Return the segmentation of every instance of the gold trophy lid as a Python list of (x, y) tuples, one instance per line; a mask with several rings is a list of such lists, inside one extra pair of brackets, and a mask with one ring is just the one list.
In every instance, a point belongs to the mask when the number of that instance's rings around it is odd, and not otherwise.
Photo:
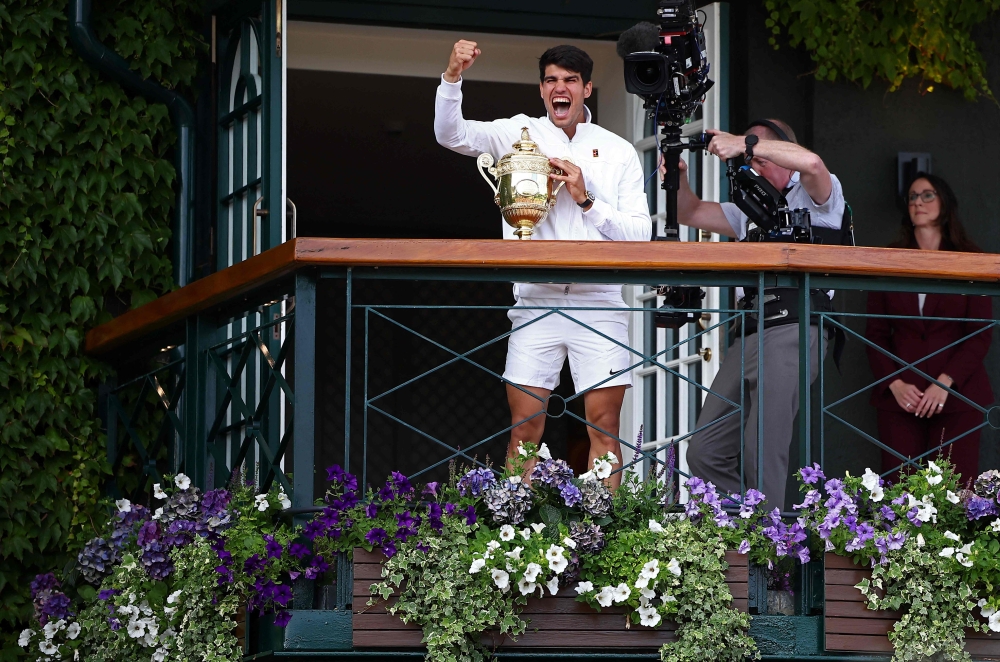
[(537, 143), (531, 140), (528, 129), (527, 127), (523, 127), (520, 140), (514, 143), (512, 146), (517, 154), (540, 154), (537, 150)]

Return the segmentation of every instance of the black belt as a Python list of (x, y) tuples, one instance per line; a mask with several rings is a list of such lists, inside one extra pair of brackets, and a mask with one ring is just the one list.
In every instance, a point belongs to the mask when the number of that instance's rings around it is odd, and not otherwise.
[[(797, 324), (800, 318), (799, 293), (796, 288), (766, 288), (764, 292), (764, 316), (763, 323), (764, 329), (791, 324)], [(748, 335), (758, 332), (758, 306), (756, 290), (752, 290), (739, 304), (739, 308), (747, 312), (743, 317), (745, 324), (744, 334)], [(834, 312), (832, 301), (824, 291), (812, 289), (810, 293), (810, 310), (818, 312)], [(840, 361), (846, 341), (846, 336), (840, 327), (834, 327), (834, 339), (833, 358), (838, 370)], [(740, 335), (740, 324), (736, 323), (733, 332), (733, 340)]]

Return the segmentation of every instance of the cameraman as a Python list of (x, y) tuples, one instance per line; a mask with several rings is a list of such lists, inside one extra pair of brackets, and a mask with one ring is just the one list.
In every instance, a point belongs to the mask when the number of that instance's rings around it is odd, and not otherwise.
[[(765, 294), (765, 318), (777, 317), (765, 322), (764, 347), (765, 362), (763, 412), (758, 412), (758, 343), (756, 315), (746, 314), (745, 343), (741, 351), (738, 334), (719, 370), (699, 416), (696, 428), (706, 427), (693, 436), (686, 457), (691, 472), (729, 493), (740, 493), (740, 416), (727, 416), (734, 408), (714, 393), (739, 403), (741, 390), (741, 353), (744, 358), (742, 370), (749, 387), (749, 409), (745, 418), (743, 462), (747, 488), (758, 486), (758, 415), (763, 414), (764, 425), (762, 490), (772, 506), (783, 507), (793, 426), (799, 403), (799, 337), (796, 289), (766, 289)], [(831, 174), (819, 156), (797, 144), (792, 128), (778, 119), (753, 121), (743, 137), (715, 130), (706, 150), (722, 159), (741, 158), (786, 197), (790, 209), (803, 208), (810, 210), (812, 227), (840, 231), (846, 206), (840, 181)], [(682, 172), (678, 201), (679, 223), (743, 240), (746, 235), (748, 217), (733, 204), (701, 201), (695, 196)], [(818, 333), (810, 333), (810, 383), (817, 377), (819, 356)], [(817, 310), (831, 310), (832, 292), (810, 292), (810, 306)], [(738, 307), (754, 312), (759, 306), (754, 292), (745, 297), (742, 288), (737, 288)]]
[[(540, 92), (547, 114), (539, 119), (523, 115), (487, 122), (465, 120), (462, 113), (462, 75), (482, 53), (475, 42), (462, 40), (455, 44), (436, 96), (434, 128), (438, 143), (454, 151), (474, 157), (487, 151), (497, 159), (511, 151), (524, 126), (552, 164), (566, 174), (548, 176), (565, 184), (544, 223), (535, 228), (535, 240), (649, 241), (652, 231), (640, 162), (632, 144), (591, 122), (585, 100), (592, 94), (592, 59), (581, 49), (567, 45), (550, 48), (539, 58)], [(504, 375), (512, 422), (508, 457), (516, 457), (519, 441), (539, 443), (544, 428), (546, 403), (568, 356), (577, 393), (583, 391), (590, 446), (589, 469), (595, 458), (612, 451), (621, 462), (621, 447), (616, 439), (625, 389), (631, 384), (627, 310), (572, 310), (577, 307), (626, 309), (619, 284), (595, 284), (514, 283), (515, 306), (508, 313), (512, 326)], [(621, 483), (620, 471), (610, 478), (612, 487)], [(560, 309), (565, 315), (555, 314), (533, 307)], [(505, 224), (504, 239), (515, 239)]]

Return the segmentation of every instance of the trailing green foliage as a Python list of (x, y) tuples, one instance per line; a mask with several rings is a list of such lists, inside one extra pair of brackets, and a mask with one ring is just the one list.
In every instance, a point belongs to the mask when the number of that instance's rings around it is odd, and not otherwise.
[(774, 35), (769, 41), (777, 48), (777, 38), (784, 30), (793, 48), (803, 44), (817, 64), (816, 75), (819, 80), (844, 80), (861, 83), (866, 89), (875, 78), (890, 82), (890, 91), (897, 90), (906, 78), (921, 76), (921, 92), (932, 92), (936, 84), (944, 84), (962, 92), (971, 101), (982, 95), (993, 98), (985, 76), (985, 62), (971, 34), (972, 29), (1000, 7), (1000, 0), (766, 0), (765, 5), (770, 14), (766, 23)]
[[(13, 633), (32, 613), (27, 584), (35, 574), (65, 563), (94, 532), (94, 520), (104, 520), (100, 502), (105, 475), (104, 444), (96, 418), (96, 383), (108, 374), (106, 368), (82, 354), (85, 330), (112, 317), (108, 309), (141, 305), (171, 288), (171, 268), (166, 254), (175, 174), (168, 156), (175, 137), (166, 108), (125, 92), (81, 60), (69, 45), (65, 0), (30, 0), (0, 4), (0, 179), (0, 392), (0, 544), (0, 632)], [(196, 55), (203, 45), (192, 27), (200, 16), (195, 0), (110, 0), (93, 4), (94, 27), (100, 39), (130, 62), (134, 70), (171, 88), (189, 86), (196, 72)], [(16, 659), (19, 649), (7, 633), (0, 640), (0, 660)]]

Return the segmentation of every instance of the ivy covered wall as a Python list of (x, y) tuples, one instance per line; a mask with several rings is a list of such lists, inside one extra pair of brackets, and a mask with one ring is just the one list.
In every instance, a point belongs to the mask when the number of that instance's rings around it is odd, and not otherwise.
[[(0, 661), (19, 658), (15, 635), (32, 609), (28, 584), (34, 575), (75, 559), (75, 550), (93, 534), (93, 519), (103, 507), (101, 484), (105, 477), (105, 443), (97, 416), (96, 388), (109, 369), (82, 354), (85, 331), (119, 311), (145, 303), (172, 287), (167, 249), (175, 176), (170, 156), (175, 136), (166, 108), (136, 97), (101, 76), (75, 54), (68, 40), (66, 0), (28, 0), (0, 3), (0, 367)], [(92, 14), (96, 33), (140, 74), (188, 94), (197, 72), (197, 55), (206, 51), (197, 27), (202, 19), (195, 0), (95, 0)]]

